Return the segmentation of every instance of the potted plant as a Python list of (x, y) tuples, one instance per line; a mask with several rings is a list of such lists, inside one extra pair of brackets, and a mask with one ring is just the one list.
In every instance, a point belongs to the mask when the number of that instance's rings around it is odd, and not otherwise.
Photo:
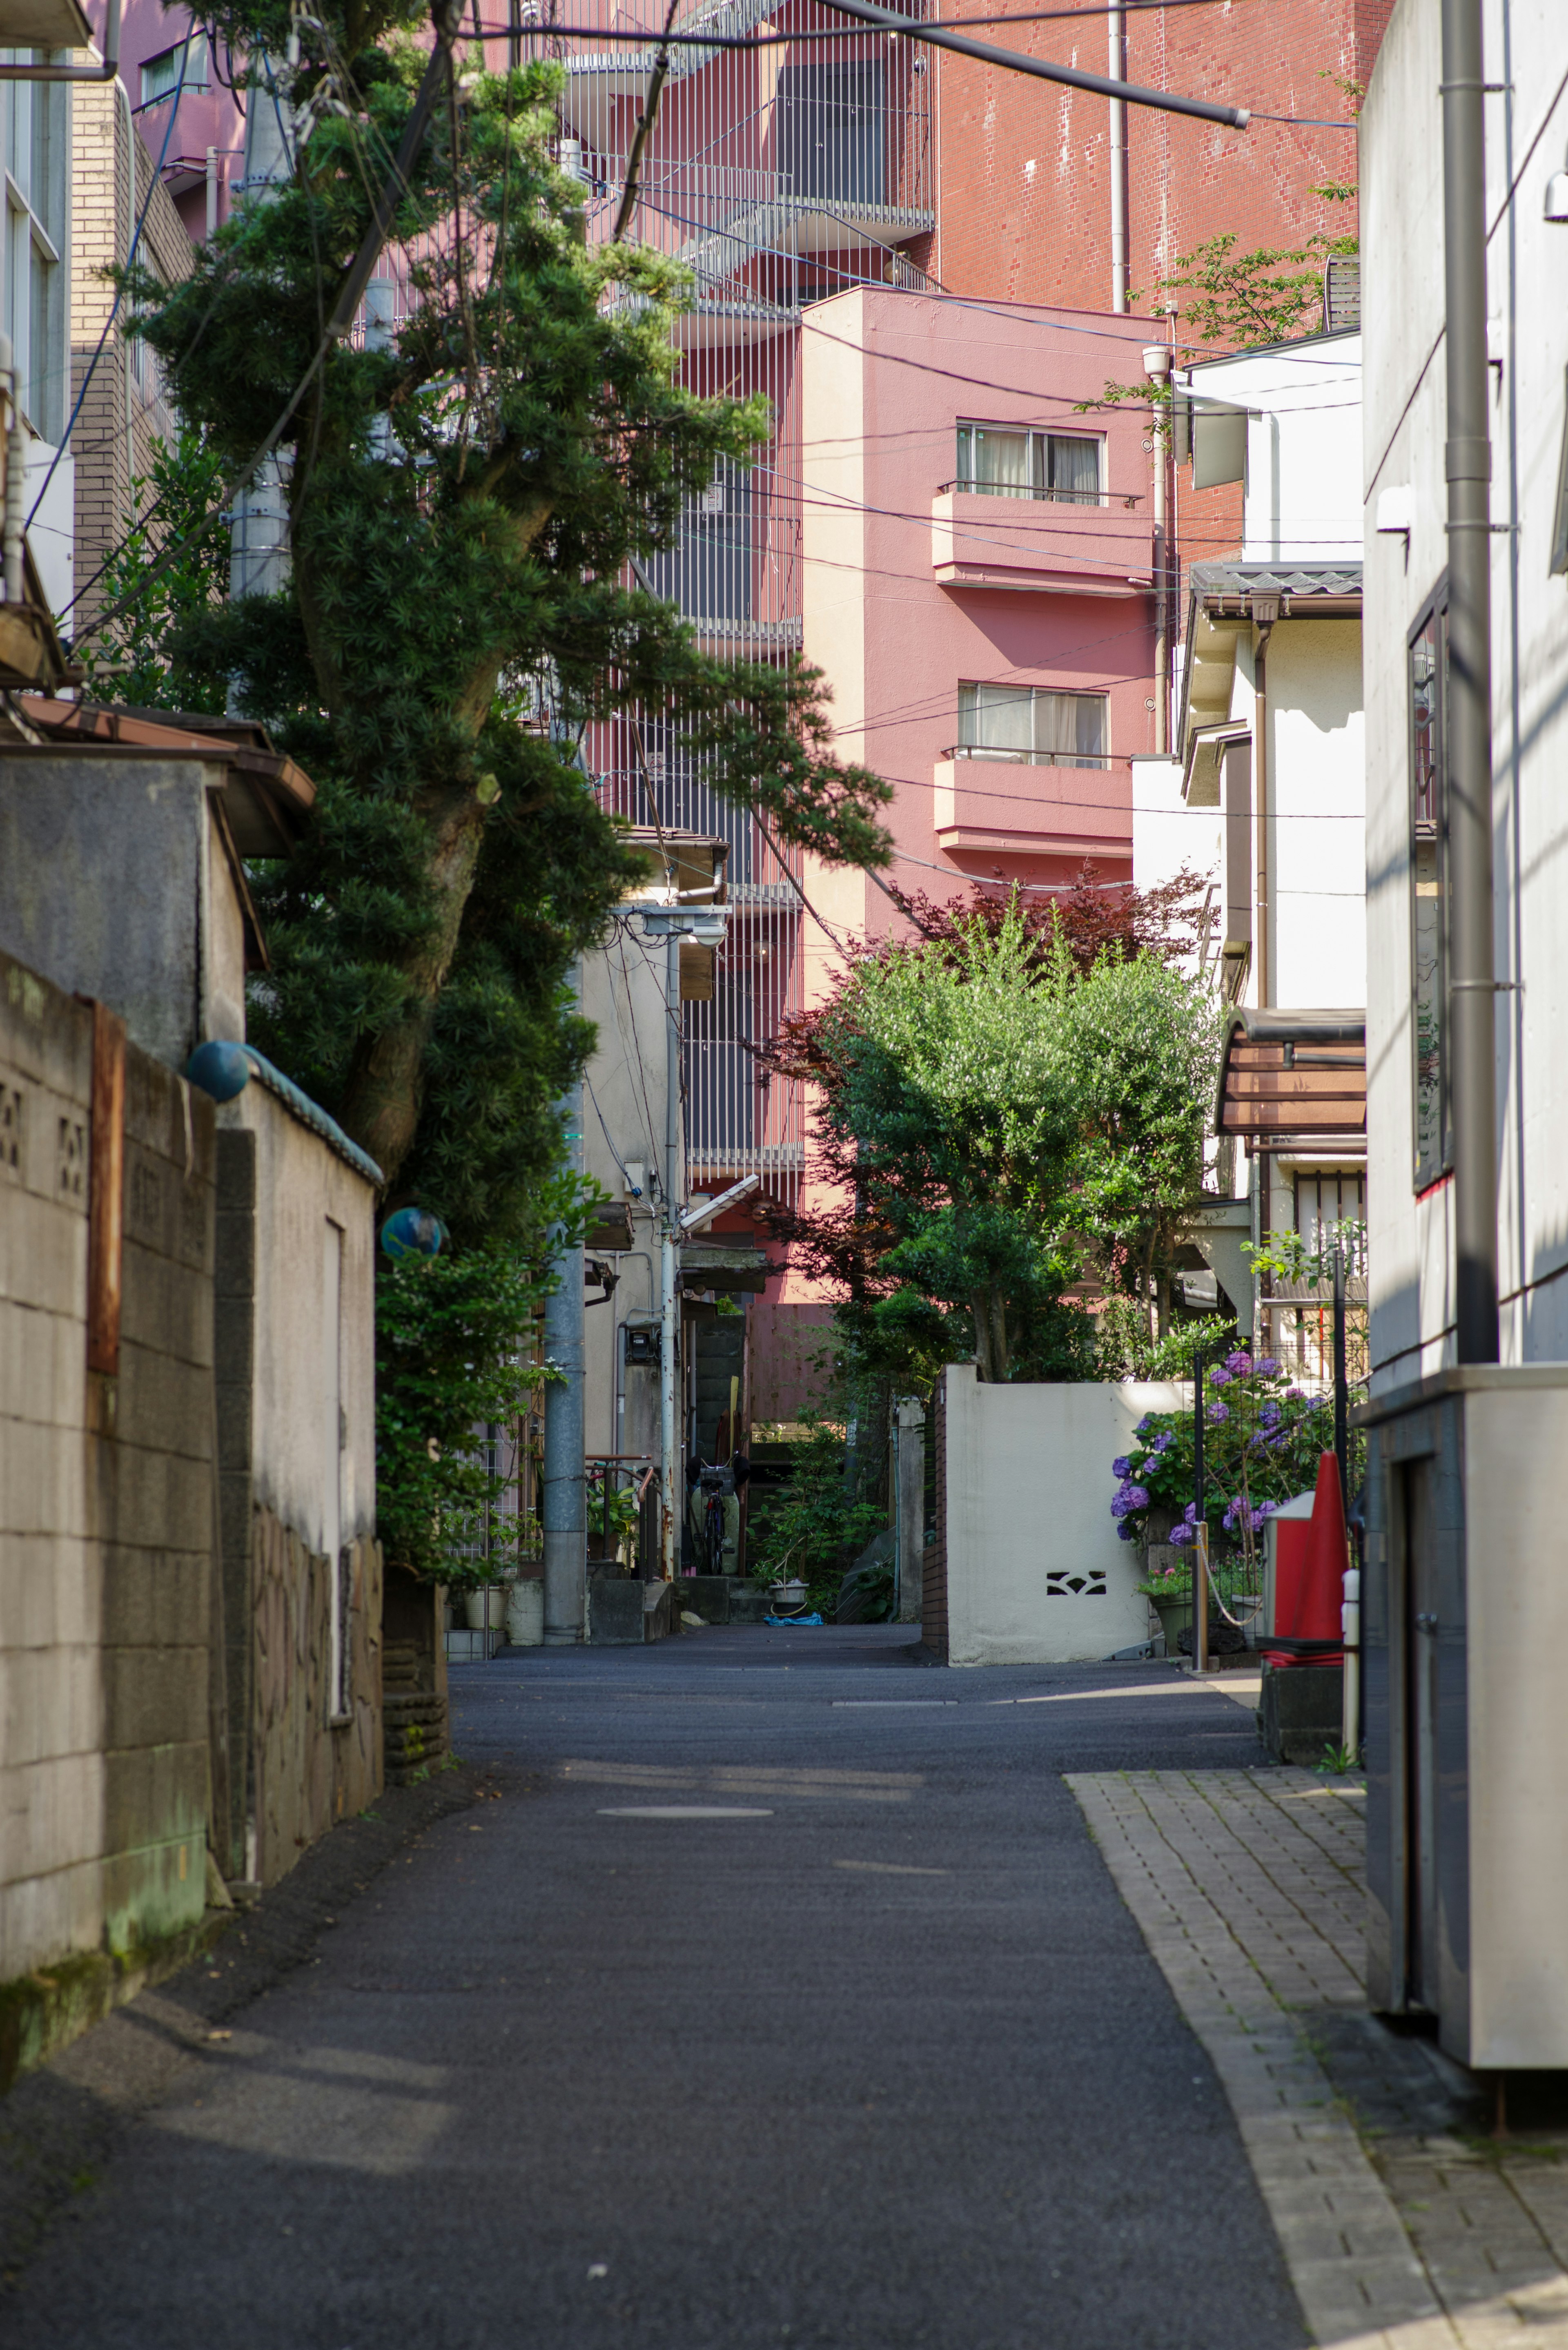
[(1166, 1655), (1174, 1659), (1179, 1653), (1180, 1634), (1190, 1627), (1192, 1620), (1192, 1577), (1186, 1562), (1176, 1562), (1166, 1567), (1153, 1565), (1137, 1589), (1148, 1598), (1158, 1618), (1164, 1638)]

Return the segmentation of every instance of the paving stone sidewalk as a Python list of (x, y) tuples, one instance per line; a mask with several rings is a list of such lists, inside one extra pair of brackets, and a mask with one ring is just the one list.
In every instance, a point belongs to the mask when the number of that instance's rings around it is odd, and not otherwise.
[(1560, 2124), (1495, 2141), (1475, 2085), (1427, 2041), (1366, 2013), (1362, 1932), (1365, 1794), (1354, 1783), (1295, 1770), (1075, 1775), (1068, 1780), (1121, 1893), (1228, 2094), (1314, 2340), (1332, 2350), (1503, 2350), (1503, 2345), (1568, 2350), (1568, 2132)]

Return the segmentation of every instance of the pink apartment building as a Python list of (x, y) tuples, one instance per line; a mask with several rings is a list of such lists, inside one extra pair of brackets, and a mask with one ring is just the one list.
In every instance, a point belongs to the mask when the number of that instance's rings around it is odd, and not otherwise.
[[(1162, 338), (1163, 323), (862, 285), (807, 307), (797, 332), (802, 650), (832, 686), (841, 753), (894, 783), (892, 884), (946, 902), (981, 886), (1048, 893), (1075, 879), (1090, 859), (1106, 883), (1132, 879), (1132, 758), (1156, 747), (1153, 476), (1147, 410), (1131, 404), (1082, 411), (1109, 382), (1140, 383), (1144, 346)], [(819, 1003), (842, 970), (846, 946), (906, 927), (886, 891), (862, 873), (817, 868), (805, 875), (811, 908), (798, 932), (800, 1000)], [(789, 1417), (809, 1388), (808, 1360), (833, 1311), (822, 1291), (786, 1266), (753, 1315), (757, 1417)], [(808, 1144), (801, 1173), (802, 1204), (816, 1205)]]

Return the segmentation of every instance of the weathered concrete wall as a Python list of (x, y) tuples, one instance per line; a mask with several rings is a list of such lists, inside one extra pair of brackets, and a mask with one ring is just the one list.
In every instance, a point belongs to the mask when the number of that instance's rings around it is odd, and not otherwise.
[(93, 1012), (0, 954), (0, 1983), (70, 1954), (107, 1948), (128, 1954), (200, 1922), (204, 1904), (207, 1814), (215, 1755), (209, 1747), (214, 1492), (211, 1376), (215, 1138), (212, 1106), (133, 1046), (127, 1048), (123, 1118), (121, 1299), (118, 1372), (87, 1369), (93, 1066)]
[(1136, 1588), (1142, 1563), (1135, 1546), (1121, 1544), (1108, 1509), (1117, 1482), (1109, 1469), (1146, 1411), (1175, 1409), (1184, 1399), (1178, 1383), (981, 1385), (972, 1365), (952, 1365), (944, 1374), (942, 1528), (945, 1559), (947, 1654), (952, 1665), (1035, 1663), (1101, 1659), (1147, 1638), (1148, 1605)]
[(223, 771), (211, 763), (138, 754), (40, 751), (20, 746), (6, 750), (5, 793), (0, 795), (0, 948), (64, 986), (100, 998), (125, 1018), (132, 1041), (160, 1059), (181, 1068), (199, 1039), (244, 1037), (244, 945), (240, 906), (208, 817), (206, 790)]
[(373, 1195), (371, 1185), (275, 1097), (254, 1082), (218, 1114), (217, 1386), (226, 1634), (226, 1700), (231, 1742), (247, 1759), (230, 1784), (225, 1866), (230, 1874), (270, 1883), (287, 1872), (308, 1843), (379, 1793), (381, 1779), (381, 1560), (374, 1537)]

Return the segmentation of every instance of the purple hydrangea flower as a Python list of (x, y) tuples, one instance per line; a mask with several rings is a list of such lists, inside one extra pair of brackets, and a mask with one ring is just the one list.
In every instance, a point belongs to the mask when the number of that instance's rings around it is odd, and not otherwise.
[(1222, 1367), (1216, 1366), (1208, 1375), (1208, 1384), (1212, 1388), (1222, 1387), (1230, 1383), (1231, 1373)]
[(1226, 1357), (1226, 1368), (1236, 1377), (1249, 1376), (1252, 1370), (1252, 1358), (1246, 1349), (1237, 1349)]
[(1298, 1387), (1289, 1387), (1285, 1391), (1285, 1399), (1289, 1400), (1305, 1400), (1305, 1391)]
[(1183, 1520), (1172, 1528), (1168, 1539), (1172, 1546), (1182, 1547), (1194, 1539), (1193, 1528)]
[(1131, 1523), (1124, 1522), (1117, 1526), (1118, 1538), (1125, 1543), (1132, 1543), (1137, 1541), (1137, 1530)]
[(1127, 1456), (1118, 1456), (1111, 1464), (1112, 1473), (1119, 1480), (1127, 1480), (1131, 1472), (1131, 1465)]
[(1217, 1401), (1210, 1405), (1207, 1415), (1210, 1421), (1215, 1423), (1226, 1421), (1230, 1416), (1229, 1408), (1222, 1402)]
[(1148, 1429), (1151, 1416), (1146, 1414), (1135, 1427), (1134, 1435), (1140, 1439), (1145, 1437)]
[(1259, 1360), (1256, 1367), (1260, 1375), (1269, 1377), (1277, 1376), (1281, 1368), (1280, 1361), (1271, 1357), (1265, 1357)]
[(1157, 1454), (1163, 1454), (1174, 1440), (1174, 1431), (1165, 1430), (1156, 1438), (1153, 1449)]

